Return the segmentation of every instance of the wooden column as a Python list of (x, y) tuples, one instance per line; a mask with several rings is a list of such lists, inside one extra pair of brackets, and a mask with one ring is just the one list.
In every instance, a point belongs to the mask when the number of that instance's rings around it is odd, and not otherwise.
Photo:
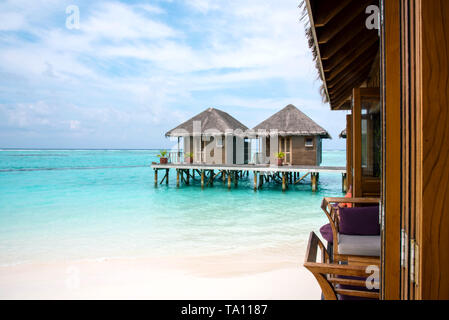
[(234, 172), (234, 183), (236, 188), (238, 185), (238, 180), (239, 176), (238, 178), (239, 172), (235, 171), (237, 172)]
[(312, 187), (312, 191), (315, 192), (317, 191), (317, 178), (316, 173), (312, 173), (311, 176)]
[(176, 182), (177, 187), (181, 186), (180, 185), (180, 171), (178, 168), (176, 171), (177, 175)]
[(231, 172), (232, 171), (228, 172), (228, 189), (231, 189)]
[(158, 171), (156, 168), (154, 171), (154, 181), (156, 187), (158, 184)]
[(215, 176), (214, 170), (211, 170), (210, 173), (210, 185), (213, 186), (214, 180), (214, 174)]
[(227, 184), (226, 183), (226, 172), (224, 169), (222, 172), (222, 177), (223, 185)]
[(258, 183), (257, 179), (258, 181), (257, 177), (257, 173), (256, 171), (252, 172), (254, 173), (254, 189), (256, 192), (258, 188), (258, 184), (256, 183)]
[(352, 142), (353, 138), (352, 131), (353, 133), (352, 126), (352, 115), (347, 115), (347, 125), (346, 152), (346, 158), (347, 164), (346, 166), (347, 170), (346, 174), (347, 176), (347, 192), (349, 189), (349, 187), (353, 185), (353, 177), (352, 173), (353, 167), (353, 146)]
[(169, 169), (166, 169), (166, 185), (170, 184), (169, 183)]
[(400, 20), (401, 5), (400, 1), (384, 1), (384, 37), (382, 45), (382, 66), (385, 72), (382, 79), (383, 97), (382, 109), (383, 137), (383, 170), (382, 176), (384, 221), (381, 221), (382, 229), (382, 243), (383, 247), (382, 254), (382, 299), (395, 300), (400, 299), (401, 261), (401, 161), (401, 73), (401, 31)]
[(353, 89), (353, 112), (352, 116), (353, 124), (353, 168), (354, 172), (353, 181), (353, 197), (362, 197), (363, 194), (362, 189), (362, 150), (362, 134), (361, 123), (362, 119), (361, 114), (362, 110), (361, 103), (361, 96), (359, 87), (358, 88)]
[(347, 175), (348, 174), (344, 173), (342, 175), (342, 191), (343, 193), (347, 193), (348, 191), (348, 184)]
[(190, 170), (185, 171), (187, 172), (186, 183), (188, 186), (190, 183)]
[(205, 180), (204, 182), (205, 175), (205, 171), (203, 170), (201, 170), (201, 187), (204, 188)]
[(282, 172), (282, 191), (286, 191), (286, 176), (285, 172)]

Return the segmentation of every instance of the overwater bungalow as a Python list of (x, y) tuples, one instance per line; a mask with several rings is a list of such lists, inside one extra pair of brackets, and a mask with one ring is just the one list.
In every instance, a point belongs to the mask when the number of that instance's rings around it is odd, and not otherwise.
[(319, 237), (312, 231), (304, 265), (316, 277), (326, 299), (364, 298), (369, 299), (449, 299), (449, 233), (445, 229), (449, 224), (449, 216), (446, 211), (449, 186), (449, 150), (447, 146), (449, 110), (449, 1), (433, 0), (349, 0), (345, 1), (323, 0), (305, 0), (306, 16), (309, 22), (308, 35), (323, 86), (322, 91), (332, 110), (348, 113), (346, 133), (348, 150), (347, 165), (348, 182), (351, 192), (346, 198), (325, 198), (322, 205), (323, 213), (329, 218), (329, 225), (323, 226), (321, 235), (328, 243), (327, 248)]
[(331, 138), (328, 132), (293, 105), (288, 105), (283, 109), (256, 126), (253, 130), (260, 140), (261, 152), (264, 158), (263, 162), (274, 164), (277, 161), (276, 154), (281, 152), (285, 155), (284, 162), (287, 165), (292, 165), (319, 166), (322, 162), (322, 139), (327, 139)]
[(166, 137), (178, 138), (178, 151), (174, 153), (170, 153), (170, 159), (172, 163), (182, 163), (186, 157), (192, 158), (194, 164), (244, 164), (249, 162), (251, 146), (250, 140), (245, 135), (248, 128), (236, 119), (225, 112), (214, 108), (209, 108), (166, 133)]

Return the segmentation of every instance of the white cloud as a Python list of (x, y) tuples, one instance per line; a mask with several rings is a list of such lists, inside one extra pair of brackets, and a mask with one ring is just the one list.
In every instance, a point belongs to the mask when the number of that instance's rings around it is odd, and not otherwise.
[[(24, 0), (0, 4), (0, 11), (14, 14), (2, 22), (0, 13), (0, 28), (30, 32), (32, 40), (8, 34), (8, 42), (0, 37), (0, 71), (22, 80), (21, 89), (30, 91), (25, 102), (19, 101), (1, 109), (8, 115), (9, 124), (23, 128), (40, 127), (88, 133), (133, 127), (151, 131), (151, 126), (170, 126), (192, 114), (191, 109), (206, 108), (213, 101), (220, 105), (274, 109), (294, 101), (300, 102), (297, 84), (304, 81), (312, 89), (311, 81), (316, 75), (302, 25), (299, 21), (300, 12), (294, 0), (278, 1), (230, 0), (225, 3), (216, 1), (200, 0), (189, 1), (188, 5), (202, 15), (186, 10), (183, 1), (165, 3), (163, 8), (147, 2), (127, 4), (116, 1), (80, 1), (81, 30), (69, 30), (65, 28), (65, 6), (71, 1), (33, 1), (28, 9)], [(260, 98), (252, 99), (240, 96), (242, 87), (249, 87), (255, 92), (260, 82), (285, 81), (285, 89), (276, 95), (260, 90)], [(319, 106), (319, 97), (314, 105), (312, 99), (303, 101), (309, 106)], [(44, 104), (52, 111), (47, 114), (38, 113), (36, 108), (45, 111)], [(174, 5), (185, 9), (181, 12), (169, 10)], [(0, 84), (5, 88), (5, 78)]]
[[(81, 30), (85, 32), (89, 37), (96, 38), (101, 38), (113, 40), (151, 39), (168, 38), (177, 36), (178, 32), (166, 25), (150, 19), (142, 15), (138, 10), (134, 10), (131, 6), (112, 2), (114, 3), (104, 3), (97, 8), (92, 15), (86, 21), (81, 23)], [(145, 6), (145, 11), (149, 11), (149, 6)]]

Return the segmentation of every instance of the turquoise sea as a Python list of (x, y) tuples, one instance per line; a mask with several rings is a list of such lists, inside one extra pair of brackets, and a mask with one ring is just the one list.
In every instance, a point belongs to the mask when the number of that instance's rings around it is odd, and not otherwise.
[[(175, 177), (172, 170), (169, 185), (154, 186), (153, 170), (148, 165), (157, 160), (157, 150), (0, 150), (0, 266), (28, 263), (54, 262), (86, 259), (221, 255), (244, 254), (248, 252), (282, 252), (282, 258), (298, 264), (297, 253), (304, 249), (311, 229), (317, 231), (327, 220), (319, 208), (323, 196), (341, 196), (341, 174), (321, 174), (319, 192), (311, 193), (310, 180), (283, 193), (279, 185), (273, 185), (257, 192), (252, 191), (252, 175), (230, 191), (220, 183), (215, 183), (214, 187), (201, 190), (198, 180), (193, 185), (176, 188)], [(345, 151), (328, 151), (323, 154), (323, 166), (345, 166)]]

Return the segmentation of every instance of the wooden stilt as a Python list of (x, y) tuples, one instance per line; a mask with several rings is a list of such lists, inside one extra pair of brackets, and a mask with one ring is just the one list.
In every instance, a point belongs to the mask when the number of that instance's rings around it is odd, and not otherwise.
[(256, 171), (252, 172), (254, 173), (254, 190), (257, 191), (258, 187), (258, 183), (257, 185), (258, 181), (257, 176), (258, 173)]
[(188, 186), (190, 183), (190, 170), (187, 170), (186, 183)]
[(227, 184), (226, 183), (226, 172), (224, 169), (222, 172), (222, 177), (223, 185)]
[(169, 169), (166, 169), (166, 185), (170, 184), (169, 183)]
[(178, 188), (180, 185), (180, 170), (178, 169), (176, 171), (177, 173), (176, 184)]
[(158, 171), (156, 168), (154, 171), (154, 181), (156, 187), (158, 184)]
[(315, 192), (317, 191), (317, 178), (316, 173), (312, 173), (311, 177), (312, 185), (312, 191)]
[(293, 178), (292, 173), (287, 174), (289, 175), (289, 184), (292, 184), (293, 182)]
[(231, 172), (228, 172), (228, 189), (231, 189)]
[(201, 187), (204, 188), (205, 178), (205, 171), (203, 170), (201, 170)]
[(235, 187), (239, 187), (238, 186), (239, 172), (235, 171), (237, 172), (234, 172), (234, 183)]
[(285, 172), (282, 172), (282, 191), (285, 192), (286, 190), (286, 176)]

